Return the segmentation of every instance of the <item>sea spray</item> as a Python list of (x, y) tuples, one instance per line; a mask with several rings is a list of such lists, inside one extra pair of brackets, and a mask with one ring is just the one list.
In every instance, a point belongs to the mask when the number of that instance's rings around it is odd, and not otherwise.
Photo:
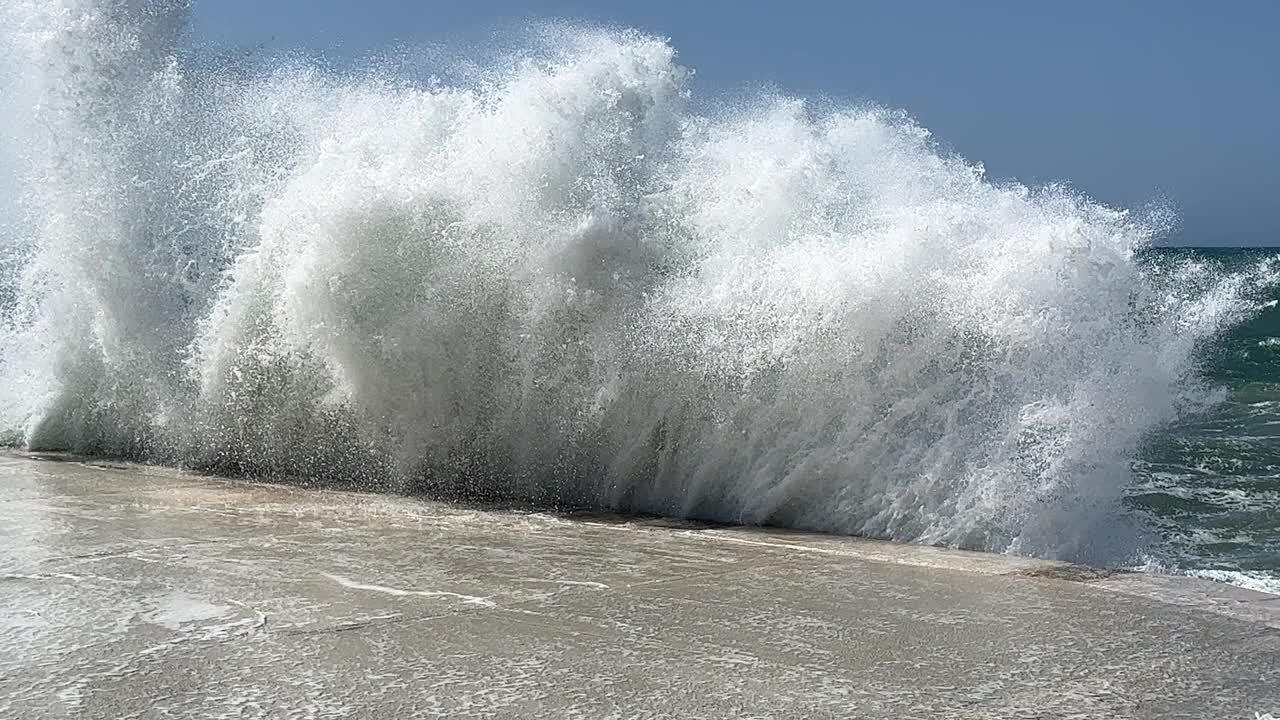
[(61, 3), (17, 2), (6, 10), (6, 85), (31, 91), (3, 111), (20, 151), (10, 163), (24, 194), (12, 244), (23, 261), (9, 301), (0, 380), (7, 431), (28, 446), (382, 488), (790, 526), (1115, 563), (1137, 549), (1142, 528), (1119, 504), (1135, 456), (1147, 433), (1212, 398), (1196, 379), (1200, 345), (1255, 311), (1274, 267), (1223, 274), (1191, 261), (1157, 267), (1140, 256), (1164, 220), (1106, 208), (1066, 188), (992, 184), (977, 165), (940, 151), (927, 132), (904, 114), (870, 106), (819, 109), (800, 99), (770, 94), (713, 114), (692, 111), (688, 75), (668, 43), (641, 33), (559, 28), (484, 71), (441, 72), (422, 84), (375, 70), (346, 76), (294, 61), (254, 70), (179, 46), (185, 6), (156, 0), (83, 0)]

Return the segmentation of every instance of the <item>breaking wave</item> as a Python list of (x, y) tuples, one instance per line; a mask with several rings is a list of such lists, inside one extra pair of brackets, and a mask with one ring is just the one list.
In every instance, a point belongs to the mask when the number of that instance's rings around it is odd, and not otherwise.
[(6, 304), (0, 360), (0, 422), (12, 443), (254, 474), (281, 474), (371, 487), (773, 524), (1020, 553), (1114, 562), (1137, 548), (1143, 528), (1120, 507), (1132, 460), (1150, 431), (1215, 398), (1197, 380), (1197, 350), (1208, 340), (1257, 311), (1275, 263), (1230, 275), (1198, 262), (1151, 263), (1142, 251), (1171, 221), (1161, 210), (1137, 214), (1104, 207), (1067, 188), (992, 183), (979, 166), (944, 151), (905, 114), (872, 106), (830, 107), (772, 93), (710, 112), (694, 110), (688, 75), (669, 43), (640, 33), (547, 25), (515, 51), (402, 72), (376, 63), (347, 74), (298, 60), (258, 64), (182, 47), (185, 4), (158, 0), (11, 0), (3, 14), (5, 169), (17, 199), (1, 206)]

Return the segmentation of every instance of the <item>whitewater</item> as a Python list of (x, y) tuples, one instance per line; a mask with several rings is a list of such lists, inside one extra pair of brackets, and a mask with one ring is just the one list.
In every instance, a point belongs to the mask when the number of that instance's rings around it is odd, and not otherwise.
[(294, 57), (263, 62), (184, 46), (187, 4), (162, 0), (7, 0), (0, 12), (2, 327), (0, 334), (0, 426), (7, 444), (369, 489), (775, 525), (1116, 565), (1142, 563), (1158, 538), (1121, 502), (1141, 446), (1152, 433), (1223, 399), (1199, 367), (1203, 347), (1264, 309), (1280, 271), (1274, 257), (1228, 272), (1191, 257), (1156, 264), (1142, 252), (1177, 223), (1163, 205), (1134, 211), (1105, 207), (1066, 185), (1036, 187), (988, 180), (982, 167), (948, 151), (904, 111), (765, 93), (731, 102), (692, 96), (691, 74), (668, 41), (644, 33), (547, 23), (481, 58), (432, 53), (340, 71)]

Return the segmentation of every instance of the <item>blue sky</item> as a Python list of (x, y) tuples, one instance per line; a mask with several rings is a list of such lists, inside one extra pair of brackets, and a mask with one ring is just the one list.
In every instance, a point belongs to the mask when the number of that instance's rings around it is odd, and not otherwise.
[(341, 58), (358, 57), (395, 43), (435, 43), (478, 36), (534, 18), (563, 18), (634, 27), (671, 38), (682, 63), (697, 69), (697, 93), (706, 96), (766, 86), (801, 95), (871, 100), (910, 111), (944, 143), (970, 159), (983, 162), (992, 176), (1017, 178), (1030, 183), (1064, 180), (1108, 204), (1137, 207), (1157, 198), (1172, 199), (1184, 219), (1179, 244), (1280, 245), (1280, 16), (1280, 0), (1076, 0), (1064, 2), (910, 0), (862, 2), (667, 1), (612, 3), (565, 0), (430, 2), (395, 0), (197, 0), (192, 40), (200, 44), (322, 50)]

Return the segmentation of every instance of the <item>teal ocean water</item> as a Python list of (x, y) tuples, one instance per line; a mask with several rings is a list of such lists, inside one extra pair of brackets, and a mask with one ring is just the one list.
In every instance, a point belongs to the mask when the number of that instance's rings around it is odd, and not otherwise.
[[(1229, 331), (1204, 349), (1199, 362), (1204, 378), (1224, 391), (1221, 403), (1205, 411), (1172, 422), (1152, 435), (1134, 466), (1134, 480), (1125, 500), (1127, 506), (1149, 518), (1169, 545), (1163, 550), (1168, 565), (1190, 568), (1210, 576), (1238, 579), (1236, 572), (1248, 577), (1244, 583), (1273, 590), (1280, 588), (1280, 292), (1273, 292), (1261, 313)], [(1229, 272), (1266, 257), (1276, 257), (1280, 251), (1269, 249), (1165, 249), (1152, 252), (1162, 263), (1189, 258), (1203, 259)]]

